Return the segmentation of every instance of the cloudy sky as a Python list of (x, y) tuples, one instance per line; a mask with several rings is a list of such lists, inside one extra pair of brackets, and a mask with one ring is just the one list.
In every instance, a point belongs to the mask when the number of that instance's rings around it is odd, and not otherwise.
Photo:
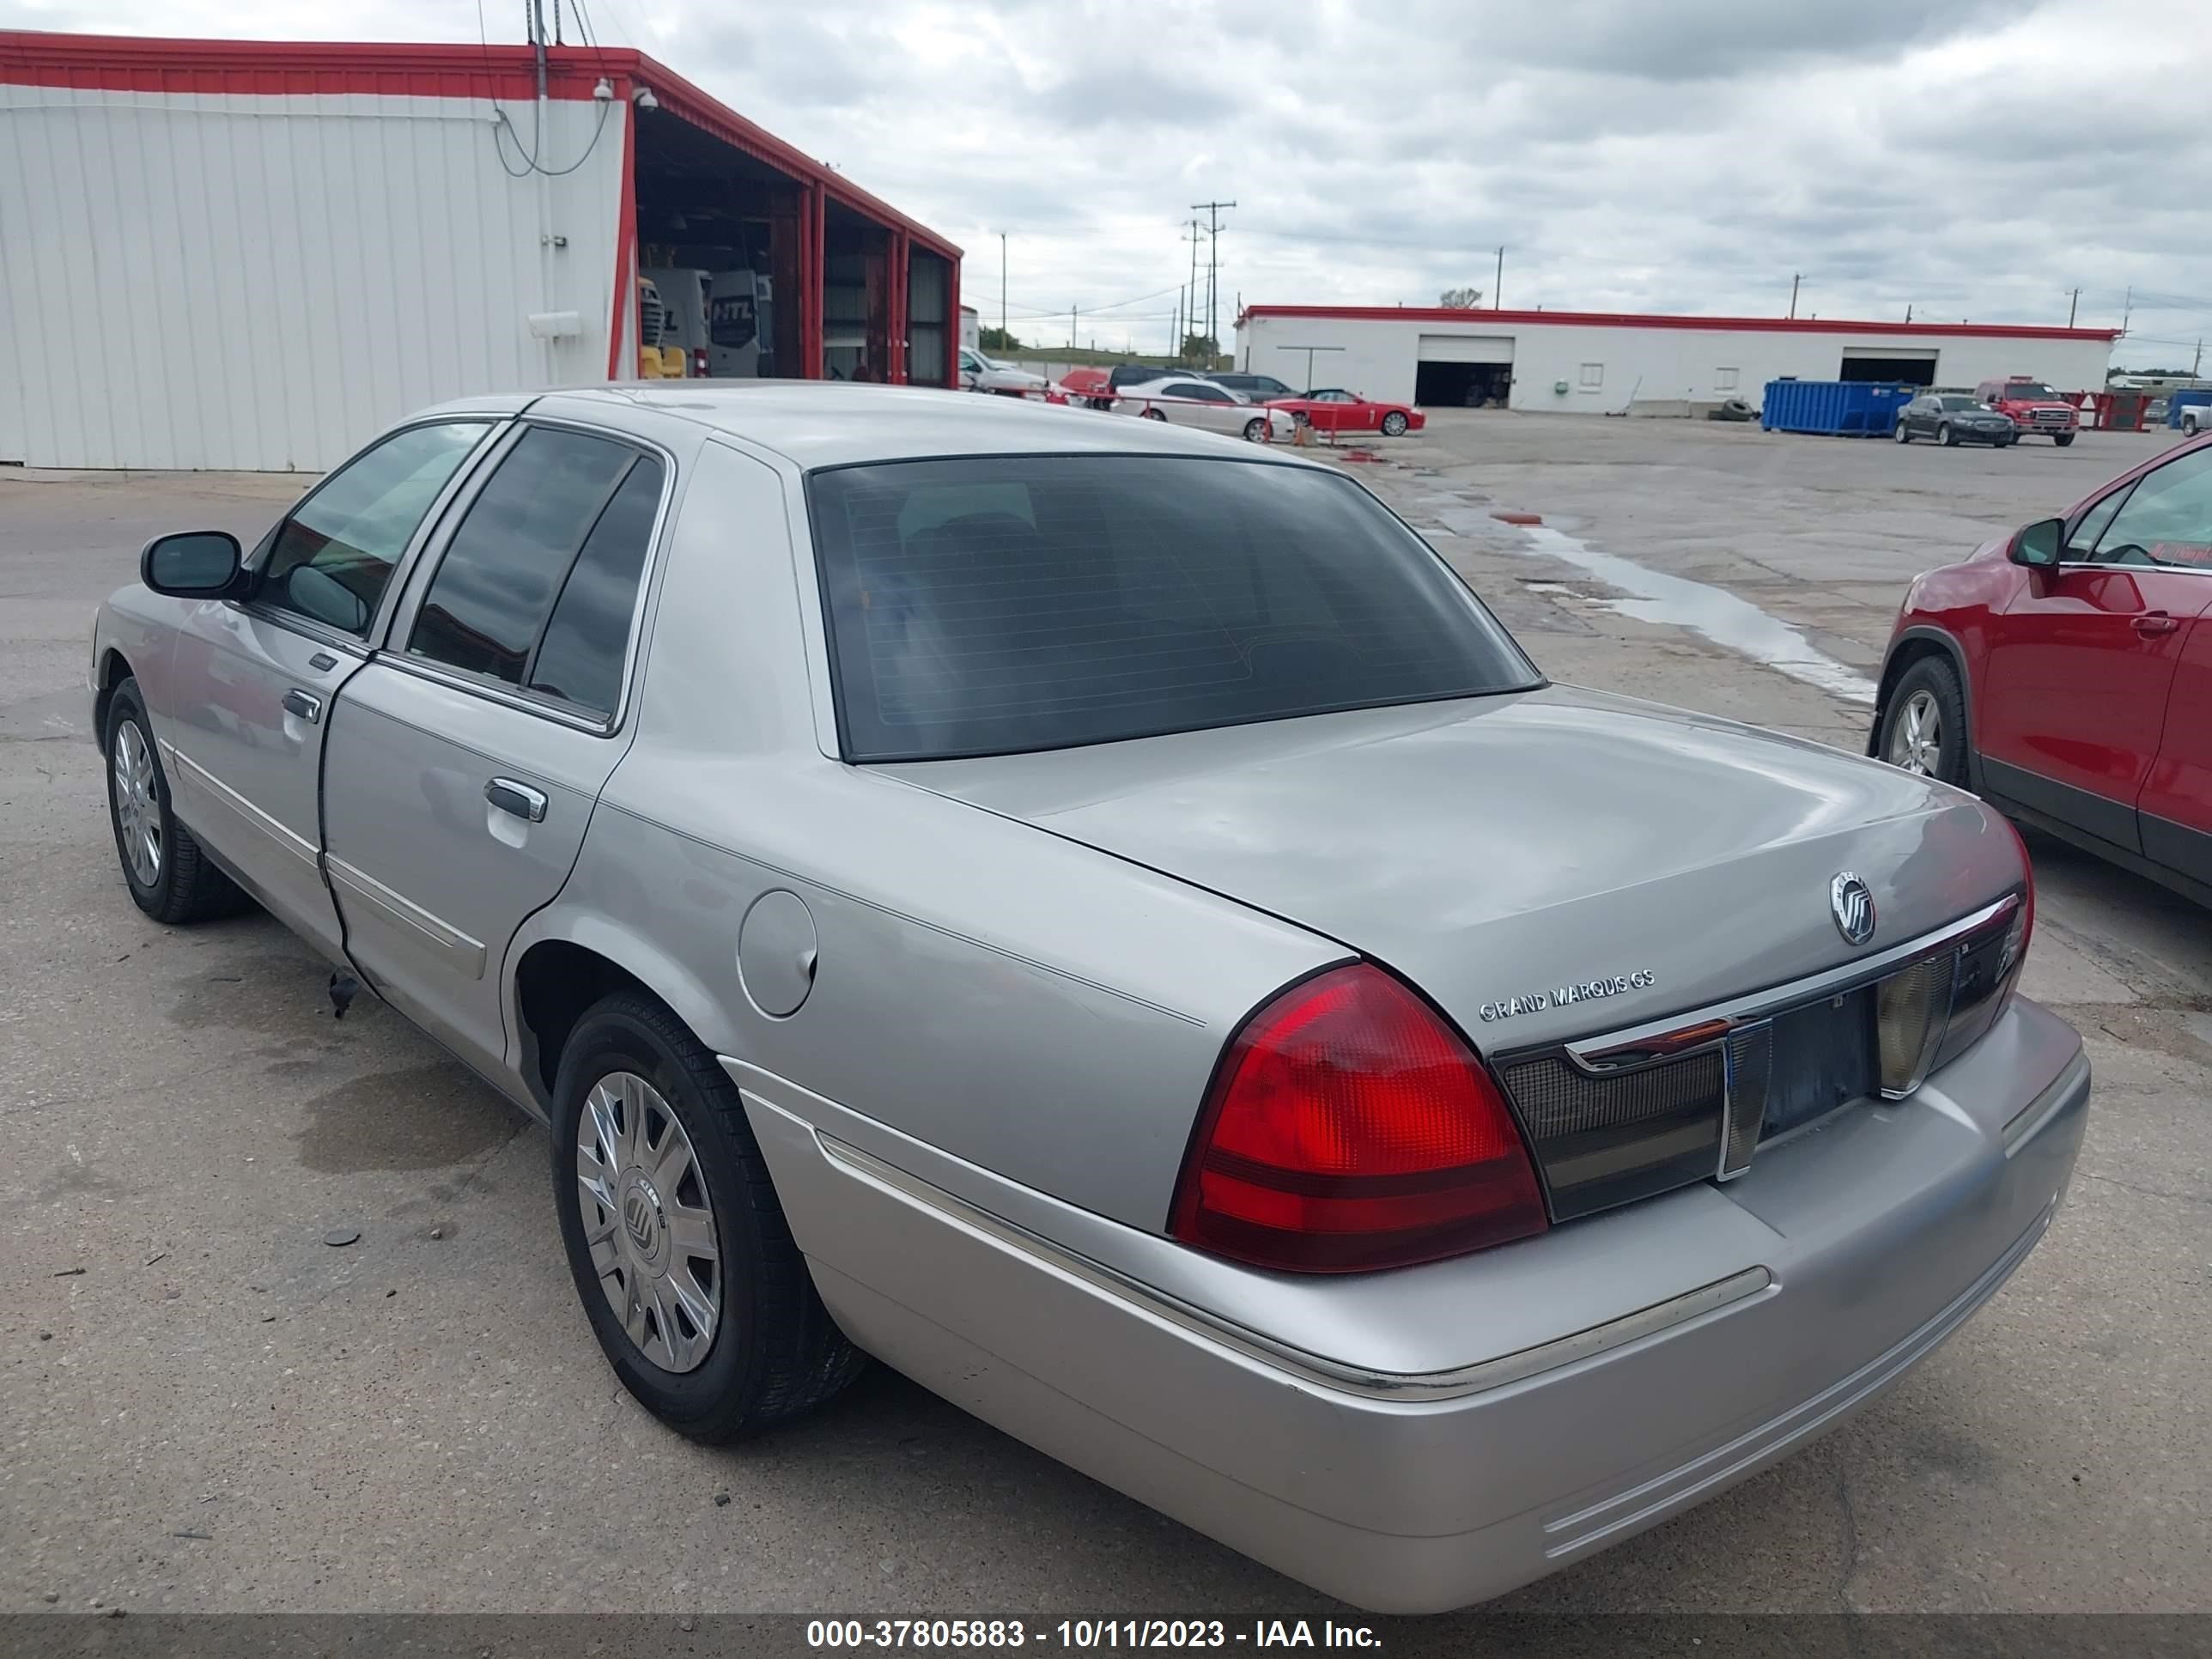
[[(1188, 263), (1190, 203), (1233, 199), (1219, 242), (1224, 332), (1236, 301), (1431, 304), (1447, 285), (1492, 290), (1500, 243), (1507, 306), (1781, 315), (1801, 272), (1800, 314), (2063, 323), (2076, 286), (2082, 324), (2130, 326), (2118, 361), (2186, 364), (2212, 323), (2212, 12), (2179, 1), (1899, 0), (586, 0), (599, 40), (638, 46), (966, 247), (964, 295), (997, 321), (1003, 232), (1011, 325), (1024, 339), (1064, 343), (1073, 303), (1086, 341), (1159, 349)], [(0, 0), (0, 27), (230, 36), (454, 40), (522, 38), (518, 0), (368, 0), (318, 9), (295, 0)]]

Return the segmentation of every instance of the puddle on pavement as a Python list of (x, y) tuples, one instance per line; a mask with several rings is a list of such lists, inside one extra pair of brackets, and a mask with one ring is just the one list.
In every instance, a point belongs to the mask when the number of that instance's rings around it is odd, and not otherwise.
[[(1629, 597), (1595, 601), (1607, 609), (1638, 620), (1686, 628), (1719, 645), (1848, 702), (1871, 708), (1877, 690), (1874, 680), (1814, 648), (1800, 630), (1722, 588), (1652, 569), (1599, 549), (1549, 526), (1523, 526), (1520, 531), (1523, 549), (1571, 564)], [(1438, 520), (1456, 530), (1453, 519), (1485, 520), (1488, 514), (1474, 510), (1439, 509)]]
[(489, 1150), (514, 1133), (522, 1117), (504, 1100), (459, 1062), (445, 1061), (362, 1076), (305, 1101), (306, 1124), (295, 1138), (301, 1165), (320, 1172), (346, 1174), (378, 1170), (441, 1169), (456, 1165)]

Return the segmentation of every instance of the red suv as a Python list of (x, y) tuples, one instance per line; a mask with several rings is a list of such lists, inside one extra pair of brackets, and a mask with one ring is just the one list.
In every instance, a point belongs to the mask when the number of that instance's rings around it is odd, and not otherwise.
[(1869, 753), (1894, 764), (1975, 790), (2003, 811), (2212, 905), (2212, 435), (2144, 463), (2056, 519), (2037, 522), (1915, 580), (1903, 602), (1882, 672)]

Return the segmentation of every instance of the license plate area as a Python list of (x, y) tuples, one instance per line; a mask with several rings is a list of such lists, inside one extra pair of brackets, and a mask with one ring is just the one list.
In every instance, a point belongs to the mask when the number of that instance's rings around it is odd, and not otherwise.
[(1876, 1038), (1875, 988), (1870, 986), (1773, 1017), (1771, 1066), (1761, 1141), (1790, 1133), (1851, 1101), (1875, 1095), (1879, 1084), (1879, 1060)]

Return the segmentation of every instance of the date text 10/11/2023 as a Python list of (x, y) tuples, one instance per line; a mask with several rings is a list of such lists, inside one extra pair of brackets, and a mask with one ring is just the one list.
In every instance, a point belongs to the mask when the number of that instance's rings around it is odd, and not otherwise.
[(806, 1630), (807, 1646), (815, 1649), (957, 1649), (1008, 1651), (1030, 1648), (1075, 1650), (1199, 1648), (1382, 1648), (1381, 1636), (1366, 1626), (1302, 1620), (1255, 1620), (1247, 1626), (1217, 1619), (1182, 1620), (1144, 1619), (1026, 1621), (1017, 1619), (957, 1619), (810, 1620)]

